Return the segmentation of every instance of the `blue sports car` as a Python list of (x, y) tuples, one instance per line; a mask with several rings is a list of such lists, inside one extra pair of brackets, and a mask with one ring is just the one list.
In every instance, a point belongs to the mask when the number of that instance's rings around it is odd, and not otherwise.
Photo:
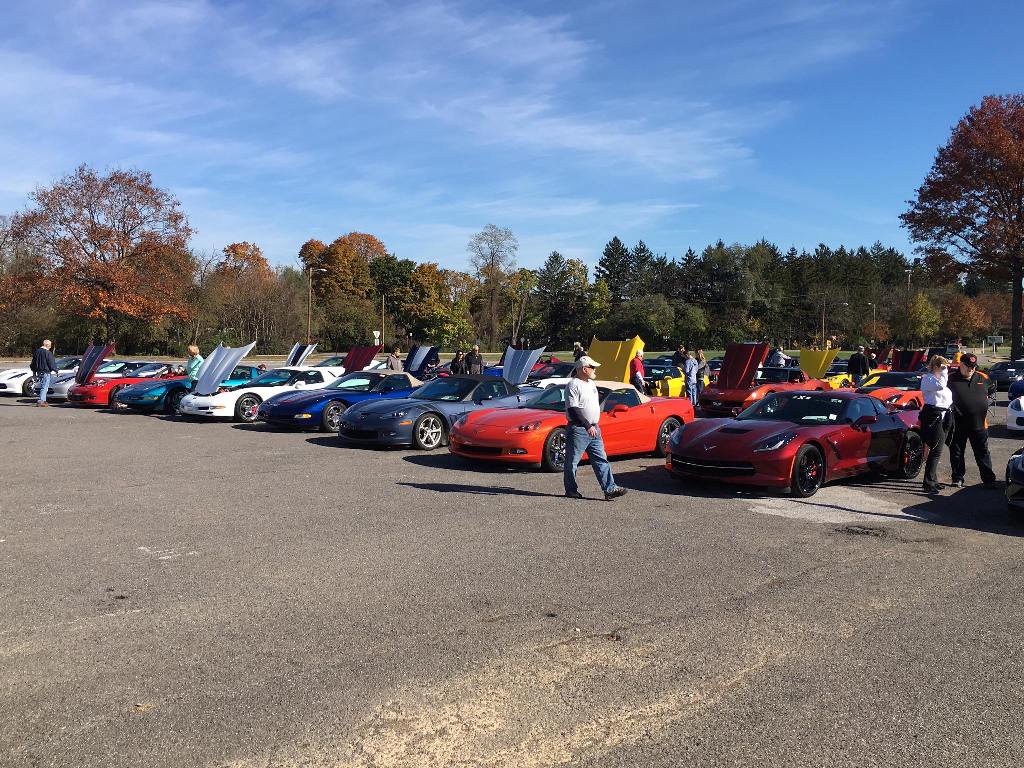
[[(181, 399), (191, 391), (193, 382), (186, 378), (159, 380), (132, 385), (120, 391), (116, 397), (118, 404), (143, 412), (154, 412), (161, 411), (168, 414), (175, 414)], [(237, 365), (226, 379), (221, 382), (220, 386), (225, 388), (244, 384), (260, 374), (259, 368), (251, 365)]]
[(423, 383), (408, 373), (378, 369), (347, 373), (324, 388), (300, 391), (285, 392), (269, 398), (259, 406), (257, 418), (273, 424), (294, 427), (317, 427), (323, 431), (338, 432), (342, 413), (353, 404), (371, 400), (406, 397)]
[(540, 391), (533, 388), (522, 388), (503, 379), (487, 375), (461, 375), (434, 379), (415, 390), (406, 398), (360, 403), (352, 406), (341, 415), (339, 435), (342, 441), (348, 444), (361, 444), (379, 446), (413, 446), (422, 450), (432, 450), (446, 444), (449, 431), (455, 420), (468, 411), (488, 408), (517, 406), (535, 397)]

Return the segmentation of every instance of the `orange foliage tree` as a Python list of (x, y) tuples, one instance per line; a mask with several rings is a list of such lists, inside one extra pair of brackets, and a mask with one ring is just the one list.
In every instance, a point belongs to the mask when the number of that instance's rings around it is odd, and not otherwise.
[(120, 317), (155, 322), (168, 317), (187, 318), (186, 296), (191, 283), (193, 263), (187, 244), (192, 233), (178, 201), (168, 192), (155, 186), (148, 172), (115, 169), (104, 176), (84, 165), (49, 188), (38, 188), (31, 196), (33, 207), (14, 217), (13, 234), (37, 259), (39, 287), (53, 289), (61, 310), (101, 323), (108, 339), (112, 339)]
[(976, 338), (990, 328), (992, 323), (992, 318), (988, 311), (977, 302), (965, 296), (958, 294), (953, 294), (946, 299), (942, 306), (941, 315), (941, 330), (947, 339), (960, 338)]

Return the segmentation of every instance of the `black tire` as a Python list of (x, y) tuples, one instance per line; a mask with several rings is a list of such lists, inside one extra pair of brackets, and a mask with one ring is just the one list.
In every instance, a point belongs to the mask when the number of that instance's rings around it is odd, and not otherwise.
[(797, 453), (793, 466), (790, 489), (793, 496), (800, 498), (807, 498), (814, 495), (823, 484), (825, 472), (825, 464), (821, 452), (814, 445), (803, 445)]
[(262, 402), (261, 398), (252, 393), (248, 393), (240, 397), (236, 403), (235, 412), (235, 420), (246, 423), (254, 423), (256, 420), (259, 406)]
[(128, 407), (118, 403), (116, 399), (118, 394), (126, 387), (123, 386), (115, 386), (110, 391), (108, 401), (108, 408), (115, 410), (124, 410)]
[(564, 472), (565, 459), (567, 444), (567, 433), (564, 427), (556, 427), (549, 434), (544, 443), (541, 468), (547, 472)]
[(445, 445), (447, 440), (447, 430), (445, 420), (440, 414), (433, 412), (428, 412), (419, 416), (413, 425), (412, 436), (414, 446), (419, 450), (430, 451)]
[(897, 457), (898, 465), (894, 475), (903, 479), (915, 479), (921, 471), (925, 458), (925, 453), (923, 440), (917, 431), (907, 431)]
[(656, 439), (656, 445), (654, 451), (654, 457), (663, 458), (668, 454), (668, 446), (671, 435), (682, 423), (680, 419), (675, 417), (668, 417), (662, 423), (659, 428)]
[(169, 392), (165, 399), (165, 412), (170, 415), (176, 415), (182, 399), (186, 396), (187, 392), (184, 388), (176, 387)]
[(341, 416), (347, 407), (345, 403), (338, 401), (332, 401), (323, 408), (320, 427), (321, 431), (336, 433), (340, 432), (340, 426)]
[(39, 394), (39, 380), (34, 374), (30, 374), (26, 379), (22, 386), (22, 392), (25, 397), (34, 398), (38, 398)]

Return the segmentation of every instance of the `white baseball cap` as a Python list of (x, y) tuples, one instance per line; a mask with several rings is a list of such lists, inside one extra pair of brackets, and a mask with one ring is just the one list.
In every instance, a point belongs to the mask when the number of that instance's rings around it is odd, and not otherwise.
[(580, 368), (589, 367), (595, 368), (600, 367), (600, 363), (597, 362), (592, 358), (588, 356), (584, 355), (576, 362), (576, 368)]

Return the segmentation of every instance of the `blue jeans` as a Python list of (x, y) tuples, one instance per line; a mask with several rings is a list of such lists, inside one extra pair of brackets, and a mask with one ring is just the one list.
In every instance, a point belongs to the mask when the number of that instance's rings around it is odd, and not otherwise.
[(866, 377), (862, 374), (855, 374), (852, 376), (853, 386), (856, 388), (861, 386), (861, 384)]
[(38, 401), (40, 403), (46, 402), (47, 393), (52, 379), (52, 374), (48, 372), (40, 375), (40, 387)]
[(576, 477), (577, 466), (586, 452), (602, 490), (607, 494), (617, 488), (603, 444), (600, 428), (597, 428), (597, 437), (591, 438), (586, 429), (578, 426), (568, 426), (566, 432), (566, 451), (563, 477), (565, 492), (571, 494), (579, 492)]
[(692, 382), (693, 383), (687, 382), (687, 396), (692, 405), (696, 406), (698, 402), (698, 385), (696, 381)]

